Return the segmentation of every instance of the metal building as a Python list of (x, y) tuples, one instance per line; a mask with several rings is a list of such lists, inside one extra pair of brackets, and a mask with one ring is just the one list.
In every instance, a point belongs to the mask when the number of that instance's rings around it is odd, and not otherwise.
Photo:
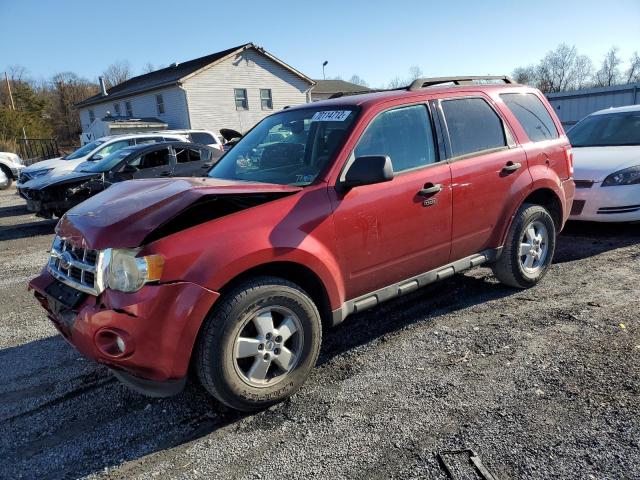
[(640, 103), (640, 83), (616, 86), (592, 88), (568, 92), (550, 93), (546, 95), (564, 127), (569, 128), (586, 116), (596, 111), (608, 108), (638, 104)]

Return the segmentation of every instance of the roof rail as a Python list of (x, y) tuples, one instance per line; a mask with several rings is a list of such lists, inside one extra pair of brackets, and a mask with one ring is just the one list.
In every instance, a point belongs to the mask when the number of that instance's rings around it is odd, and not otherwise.
[(336, 92), (329, 96), (328, 99), (332, 99), (339, 98), (345, 96), (361, 95), (371, 93), (376, 93), (380, 92), (389, 91), (389, 89), (370, 89), (368, 90), (343, 92), (345, 91)]
[(452, 83), (456, 85), (470, 85), (476, 83), (497, 80), (501, 81), (506, 84), (514, 84), (516, 83), (510, 76), (459, 76), (455, 77), (445, 77), (423, 78), (419, 78), (413, 81), (407, 88), (407, 90), (412, 91), (437, 85), (448, 83)]

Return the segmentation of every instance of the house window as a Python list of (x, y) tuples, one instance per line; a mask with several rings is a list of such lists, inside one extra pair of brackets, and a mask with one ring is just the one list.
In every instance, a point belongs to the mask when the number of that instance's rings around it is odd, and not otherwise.
[(91, 109), (89, 109), (88, 112), (89, 116), (89, 120), (90, 124), (94, 122), (95, 120), (95, 114), (93, 110)]
[(120, 108), (120, 104), (119, 103), (115, 103), (113, 104), (114, 108), (115, 114), (119, 116), (121, 112)]
[(273, 110), (272, 93), (271, 89), (260, 89), (261, 109), (264, 110)]
[(165, 111), (164, 103), (162, 94), (158, 94), (154, 97), (156, 97), (156, 101), (157, 111), (158, 115), (162, 115), (166, 112)]
[(246, 89), (234, 89), (234, 94), (235, 100), (236, 110), (248, 110), (248, 106), (247, 91)]
[(132, 106), (130, 101), (126, 101), (125, 104), (126, 115), (129, 117), (132, 117), (133, 115)]

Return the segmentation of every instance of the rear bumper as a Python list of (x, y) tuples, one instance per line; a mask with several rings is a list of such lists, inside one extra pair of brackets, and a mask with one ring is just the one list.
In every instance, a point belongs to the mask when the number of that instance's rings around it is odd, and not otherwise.
[(562, 227), (564, 227), (564, 223), (569, 219), (570, 213), (572, 206), (573, 201), (575, 197), (576, 189), (575, 184), (573, 178), (562, 181), (562, 190), (564, 193), (564, 201), (563, 223)]
[[(73, 310), (64, 308), (46, 293), (45, 289), (56, 280), (44, 269), (42, 274), (31, 281), (29, 287), (46, 310), (49, 318), (66, 340), (83, 355), (118, 372), (117, 376), (134, 389), (155, 396), (164, 396), (179, 392), (184, 384), (194, 344), (201, 324), (219, 295), (198, 285), (186, 282), (158, 285), (147, 285), (137, 292), (129, 294), (107, 290), (98, 297), (88, 296)], [(124, 341), (126, 346), (124, 353), (110, 354), (104, 343), (104, 335), (116, 332)]]
[(614, 186), (602, 187), (602, 182), (594, 183), (590, 188), (580, 188), (576, 190), (572, 213), (570, 217), (571, 220), (607, 222), (619, 222), (640, 221), (640, 185)]

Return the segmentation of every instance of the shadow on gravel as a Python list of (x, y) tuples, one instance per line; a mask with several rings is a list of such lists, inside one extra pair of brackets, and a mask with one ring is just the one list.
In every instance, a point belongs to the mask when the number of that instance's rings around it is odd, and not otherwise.
[(574, 222), (568, 222), (560, 236), (558, 237), (554, 263), (561, 263), (580, 260), (612, 250), (633, 245), (640, 243), (640, 224), (620, 223)]
[(26, 215), (30, 214), (25, 205), (14, 205), (16, 206), (0, 207), (0, 218), (10, 217), (15, 216)]
[[(245, 416), (221, 407), (198, 387), (191, 385), (180, 395), (167, 399), (150, 399), (130, 391), (116, 382), (106, 369), (86, 361), (58, 335), (0, 351), (0, 432), (0, 457), (12, 460), (0, 463), (0, 478), (14, 477), (19, 471), (26, 478), (73, 478), (87, 475), (195, 440), (236, 422)], [(357, 346), (372, 342), (411, 324), (431, 320), (440, 315), (512, 294), (516, 292), (480, 277), (457, 276), (350, 318), (339, 327), (326, 331), (319, 364), (324, 365), (333, 358)], [(287, 403), (268, 415), (286, 415)]]
[(53, 234), (58, 220), (39, 220), (31, 222), (8, 226), (0, 226), (0, 241), (12, 240), (26, 238), (34, 236)]

